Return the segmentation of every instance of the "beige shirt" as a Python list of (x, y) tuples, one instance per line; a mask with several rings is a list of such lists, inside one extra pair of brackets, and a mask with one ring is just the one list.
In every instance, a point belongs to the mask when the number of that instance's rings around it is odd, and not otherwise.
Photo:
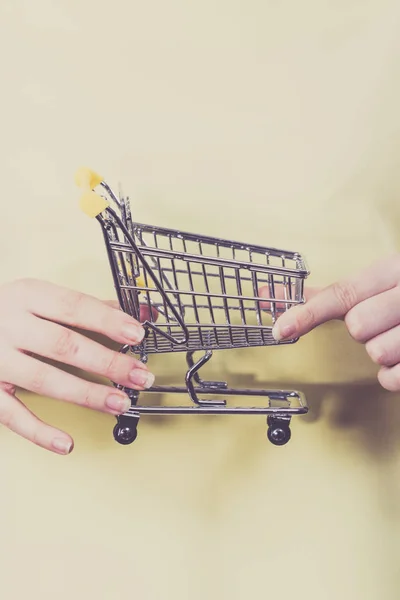
[[(399, 178), (400, 111), (398, 3), (392, 0), (252, 2), (170, 2), (38, 0), (3, 0), (0, 8), (2, 36), (2, 155), (1, 280), (34, 275), (105, 298), (115, 297), (99, 226), (79, 212), (73, 174), (83, 164), (98, 170), (114, 186), (121, 180), (136, 220), (305, 252), (312, 273), (310, 284), (326, 284), (366, 266), (376, 258), (397, 250), (400, 239)], [(291, 444), (277, 449), (267, 442), (264, 418), (143, 418), (136, 443), (125, 448), (112, 441), (113, 418), (73, 406), (24, 394), (23, 399), (41, 418), (72, 433), (77, 448), (68, 459), (52, 455), (0, 429), (1, 597), (114, 600), (130, 597), (143, 600), (225, 598), (236, 600), (273, 597), (336, 600), (398, 599), (400, 406), (398, 395), (383, 392), (375, 381), (376, 369), (339, 324), (330, 324), (312, 333), (294, 347), (220, 352), (209, 369), (213, 376), (247, 384), (289, 386), (306, 391), (311, 415), (293, 420)], [(158, 384), (171, 372), (178, 383), (183, 375), (183, 355), (152, 360)]]

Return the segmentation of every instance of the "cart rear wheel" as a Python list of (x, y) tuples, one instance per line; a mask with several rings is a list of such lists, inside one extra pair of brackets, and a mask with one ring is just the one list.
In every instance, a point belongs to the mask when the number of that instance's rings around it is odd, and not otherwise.
[(275, 424), (269, 426), (267, 434), (269, 441), (273, 444), (279, 446), (286, 445), (284, 444), (288, 443), (291, 437), (291, 431), (289, 426), (280, 424)]
[(120, 424), (116, 424), (113, 430), (114, 439), (119, 443), (123, 445), (128, 445), (132, 443), (136, 440), (137, 436), (137, 430), (136, 426), (132, 427), (127, 425), (121, 426)]

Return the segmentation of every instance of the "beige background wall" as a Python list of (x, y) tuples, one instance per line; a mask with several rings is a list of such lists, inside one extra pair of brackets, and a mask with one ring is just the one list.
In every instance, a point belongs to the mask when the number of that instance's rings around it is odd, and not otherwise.
[[(45, 278), (106, 298), (114, 296), (99, 227), (79, 212), (72, 174), (83, 163), (99, 171), (114, 185), (121, 181), (139, 220), (304, 251), (312, 270), (311, 283), (322, 284), (367, 265), (377, 256), (397, 250), (400, 239), (399, 178), (400, 111), (398, 3), (390, 0), (305, 1), (181, 1), (3, 0), (0, 5), (1, 52), (1, 280), (27, 275)], [(222, 354), (214, 362), (214, 373), (234, 381), (299, 387), (308, 393), (311, 416), (293, 421), (291, 444), (278, 450), (265, 441), (265, 420), (244, 418), (143, 420), (136, 444), (124, 449), (112, 441), (113, 418), (43, 399), (24, 397), (41, 417), (73, 433), (77, 447), (69, 459), (51, 455), (0, 429), (0, 594), (1, 598), (82, 599), (259, 599), (269, 597), (335, 600), (394, 600), (399, 597), (400, 503), (400, 397), (382, 392), (363, 350), (350, 341), (340, 326), (330, 325), (312, 334), (294, 348)], [(173, 364), (169, 358), (155, 361), (159, 383)], [(181, 362), (175, 360), (172, 371), (179, 382)]]

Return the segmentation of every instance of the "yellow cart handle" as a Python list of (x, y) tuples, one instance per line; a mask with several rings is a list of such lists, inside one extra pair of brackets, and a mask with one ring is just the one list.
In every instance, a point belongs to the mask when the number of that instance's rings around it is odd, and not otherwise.
[(80, 200), (80, 208), (89, 217), (94, 218), (103, 212), (110, 204), (100, 195), (92, 190), (102, 183), (103, 179), (99, 174), (87, 168), (83, 167), (78, 169), (75, 175), (75, 184), (83, 190)]

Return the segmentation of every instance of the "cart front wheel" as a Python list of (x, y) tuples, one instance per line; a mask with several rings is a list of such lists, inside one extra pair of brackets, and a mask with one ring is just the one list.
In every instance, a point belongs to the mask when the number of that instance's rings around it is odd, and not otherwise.
[(117, 442), (123, 445), (128, 445), (132, 443), (136, 440), (137, 436), (137, 430), (136, 425), (133, 427), (131, 426), (116, 424), (113, 431), (114, 438)]
[(287, 444), (291, 437), (291, 431), (289, 426), (280, 424), (275, 424), (269, 426), (267, 434), (269, 441), (273, 444), (277, 446), (281, 446)]

